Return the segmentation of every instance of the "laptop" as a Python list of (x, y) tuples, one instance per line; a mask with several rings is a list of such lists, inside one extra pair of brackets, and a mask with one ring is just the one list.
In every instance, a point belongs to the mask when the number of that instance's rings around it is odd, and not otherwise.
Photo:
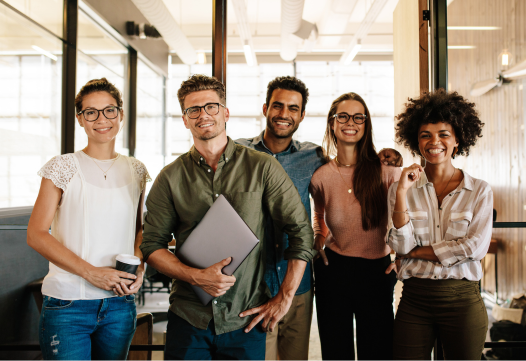
[[(180, 248), (176, 251), (176, 255), (185, 265), (200, 269), (206, 268), (227, 258), (232, 257), (231, 263), (223, 268), (222, 273), (231, 276), (260, 241), (224, 196), (220, 195), (207, 212), (203, 218)], [(199, 287), (191, 285), (203, 305), (207, 305), (214, 297), (209, 294)]]

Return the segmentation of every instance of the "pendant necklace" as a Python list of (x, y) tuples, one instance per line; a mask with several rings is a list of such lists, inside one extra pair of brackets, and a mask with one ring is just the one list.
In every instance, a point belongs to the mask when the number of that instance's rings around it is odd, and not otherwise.
[[(120, 156), (120, 154), (118, 154), (116, 158), (113, 161), (109, 168), (105, 171), (99, 166), (93, 157), (90, 157), (88, 154), (88, 157), (92, 159), (95, 164), (102, 172), (106, 181), (107, 177), (107, 173), (112, 167), (114, 165), (116, 161)], [(87, 155), (85, 152), (83, 153)]]
[[(337, 167), (338, 171), (344, 183), (348, 188), (348, 192), (349, 194), (352, 193), (352, 187), (349, 187), (347, 183), (345, 181), (338, 166)], [(350, 167), (354, 164), (347, 165), (345, 164), (341, 164), (338, 160), (336, 156), (335, 159), (335, 160), (337, 164), (348, 167)]]

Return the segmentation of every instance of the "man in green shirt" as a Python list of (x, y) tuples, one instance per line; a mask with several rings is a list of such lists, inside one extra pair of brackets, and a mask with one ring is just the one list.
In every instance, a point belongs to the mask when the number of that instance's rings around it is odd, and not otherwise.
[[(314, 256), (312, 229), (304, 206), (294, 185), (277, 160), (266, 154), (236, 144), (226, 136), (225, 126), (230, 114), (225, 105), (225, 88), (217, 79), (201, 75), (195, 75), (182, 83), (178, 93), (185, 125), (193, 134), (194, 144), (191, 150), (163, 169), (151, 189), (146, 204), (148, 210), (141, 248), (146, 262), (161, 272), (175, 279), (173, 290), (170, 296), (165, 359), (208, 359), (212, 358), (265, 359), (265, 331), (272, 331), (278, 322), (287, 312), (304, 273), (306, 265)], [(232, 276), (226, 276), (220, 270), (230, 262), (230, 258), (202, 270), (183, 265), (167, 247), (173, 235), (179, 248), (220, 194), (224, 195), (251, 229), (261, 241)], [(268, 214), (276, 225), (289, 236), (289, 246), (285, 252), (288, 263), (288, 270), (277, 295), (271, 298), (264, 280), (265, 267), (264, 240), (265, 218)], [(210, 304), (203, 306), (190, 286), (197, 285), (216, 298)]]

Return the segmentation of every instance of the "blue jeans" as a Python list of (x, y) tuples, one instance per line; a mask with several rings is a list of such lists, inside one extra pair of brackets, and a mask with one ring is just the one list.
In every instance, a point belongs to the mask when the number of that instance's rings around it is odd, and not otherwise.
[(62, 300), (47, 296), (44, 296), (39, 329), (40, 345), (44, 359), (55, 360), (85, 360), (94, 359), (123, 360), (127, 358), (128, 350), (135, 332), (136, 324), (136, 316), (135, 295), (93, 300)]
[(171, 311), (168, 311), (168, 320), (164, 360), (225, 360), (229, 359), (240, 360), (265, 360), (266, 333), (262, 331), (261, 325), (257, 325), (248, 333), (244, 333), (244, 328), (218, 335), (214, 332), (214, 322), (212, 318), (206, 330), (198, 329)]

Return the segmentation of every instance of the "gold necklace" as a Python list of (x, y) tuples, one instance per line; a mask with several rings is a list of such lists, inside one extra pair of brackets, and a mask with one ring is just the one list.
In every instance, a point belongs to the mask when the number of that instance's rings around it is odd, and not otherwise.
[(340, 163), (337, 158), (337, 155), (335, 158), (336, 163), (338, 163), (338, 164), (343, 166), (350, 167), (353, 165), (356, 165), (354, 164), (348, 164), (350, 165)]
[(438, 195), (437, 194), (437, 199), (439, 199), (442, 195), (444, 193), (453, 177), (456, 172), (456, 168), (454, 168), (454, 171), (448, 182), (442, 192)]
[(101, 168), (100, 167), (97, 163), (94, 158), (88, 155), (84, 152), (95, 164), (102, 172), (106, 181), (107, 177), (107, 173), (112, 167), (115, 163), (116, 161), (120, 156), (120, 154), (118, 154), (116, 158), (113, 161), (109, 168), (105, 171)]
[[(337, 165), (337, 169), (342, 179), (342, 180), (344, 183), (348, 188), (348, 192), (349, 194), (352, 193), (352, 188), (348, 186), (344, 179), (338, 166)], [(340, 164), (337, 160), (337, 158), (335, 158), (337, 163)], [(345, 166), (349, 167), (352, 165), (346, 165)]]

